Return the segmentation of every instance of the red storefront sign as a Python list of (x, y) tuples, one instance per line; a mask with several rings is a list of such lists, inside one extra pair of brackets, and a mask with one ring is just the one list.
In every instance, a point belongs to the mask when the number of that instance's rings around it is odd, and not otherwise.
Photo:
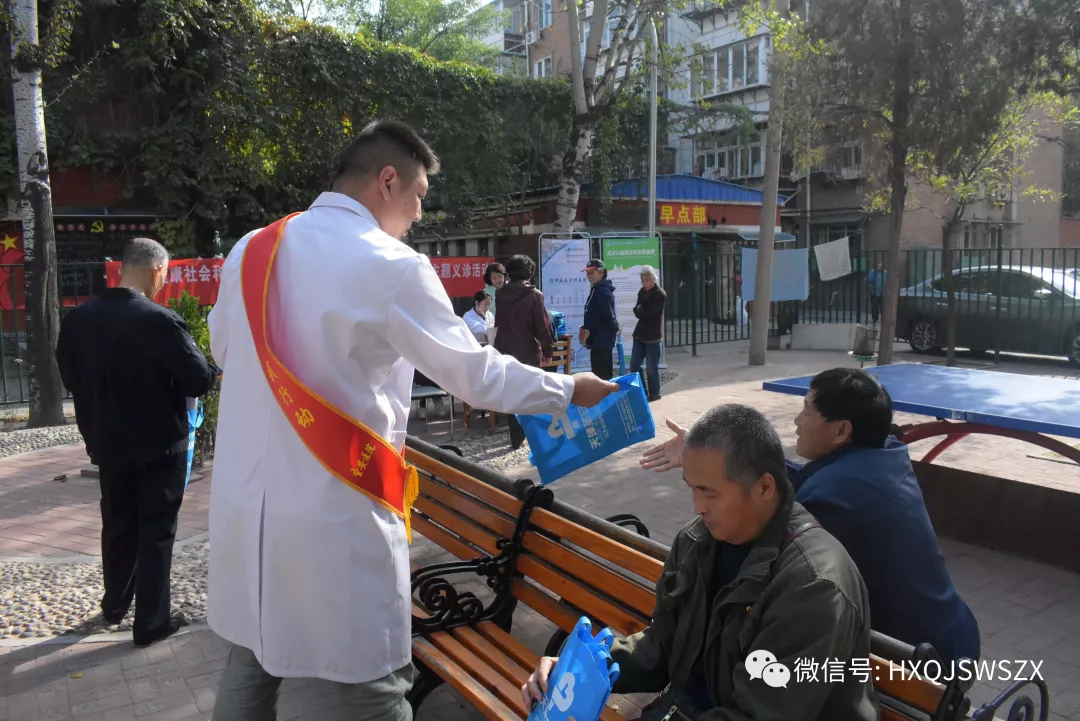
[(488, 265), (495, 261), (493, 257), (430, 257), (430, 261), (436, 273), (440, 278), (448, 296), (452, 298), (461, 298), (474, 296), (476, 292), (483, 289), (485, 285), (483, 275)]
[[(153, 300), (164, 305), (169, 299), (180, 298), (182, 293), (186, 292), (198, 298), (200, 305), (211, 305), (216, 303), (224, 259), (219, 258), (193, 259), (170, 260), (165, 286)], [(117, 261), (106, 262), (106, 272), (107, 286), (111, 288), (119, 286), (121, 262)]]
[(691, 225), (696, 226), (708, 224), (707, 206), (699, 204), (669, 203), (659, 203), (659, 217), (661, 225)]

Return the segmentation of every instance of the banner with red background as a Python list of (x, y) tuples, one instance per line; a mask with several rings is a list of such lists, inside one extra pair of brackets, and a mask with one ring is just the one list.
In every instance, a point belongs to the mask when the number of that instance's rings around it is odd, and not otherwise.
[(478, 291), (483, 289), (485, 285), (483, 275), (488, 265), (495, 261), (493, 257), (431, 257), (429, 260), (440, 279), (450, 298), (470, 298)]
[[(164, 305), (169, 299), (180, 298), (183, 292), (199, 298), (199, 305), (211, 305), (216, 304), (222, 268), (225, 262), (223, 258), (212, 258), (208, 259), (190, 259), (170, 260), (169, 269), (163, 289), (155, 296), (154, 301)], [(119, 286), (121, 261), (110, 261), (105, 263), (107, 286), (112, 288)]]

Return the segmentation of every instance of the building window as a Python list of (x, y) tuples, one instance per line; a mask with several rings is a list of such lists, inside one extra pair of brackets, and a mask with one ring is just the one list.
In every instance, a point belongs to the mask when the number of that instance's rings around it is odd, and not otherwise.
[(552, 7), (551, 0), (540, 0), (538, 7), (538, 26), (541, 30), (551, 26), (552, 24)]
[(731, 48), (732, 82), (732, 88), (737, 89), (743, 87), (746, 81), (745, 64), (746, 47), (744, 43), (738, 43)]
[(708, 52), (693, 61), (691, 67), (692, 94), (697, 98), (717, 93), (721, 93), (767, 82), (767, 72), (761, 59), (768, 50), (769, 36), (759, 36), (754, 38)]
[(715, 55), (710, 53), (702, 57), (703, 64), (702, 67), (702, 89), (701, 95), (711, 95), (714, 91), (715, 79), (716, 75), (715, 70)]
[(513, 33), (519, 33), (523, 32), (524, 24), (524, 5), (520, 5), (513, 8), (510, 12), (510, 26), (506, 31)]
[(750, 142), (731, 146), (714, 148), (715, 141), (705, 140), (695, 140), (696, 171), (704, 177), (719, 180), (734, 178), (754, 178), (763, 176), (763, 153), (762, 144), (756, 136), (751, 136)]
[(841, 165), (842, 169), (853, 169), (857, 170), (861, 169), (861, 143), (855, 142), (844, 143), (841, 153)]
[(534, 63), (534, 78), (546, 78), (552, 76), (552, 60), (551, 55)]
[(759, 40), (756, 38), (748, 42), (746, 50), (746, 79), (747, 85), (755, 85), (759, 83)]

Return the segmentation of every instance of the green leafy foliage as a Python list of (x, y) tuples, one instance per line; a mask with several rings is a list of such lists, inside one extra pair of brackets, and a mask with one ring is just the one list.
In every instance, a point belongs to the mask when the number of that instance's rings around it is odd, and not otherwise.
[[(156, 209), (169, 218), (160, 235), (175, 254), (208, 253), (216, 230), (225, 245), (274, 218), (307, 206), (328, 184), (338, 151), (371, 120), (395, 116), (417, 127), (442, 158), (444, 170), (433, 182), (429, 211), (466, 225), (477, 202), (528, 187), (552, 186), (558, 176), (558, 158), (570, 129), (572, 102), (566, 82), (499, 77), (481, 67), (440, 61), (414, 50), (294, 19), (274, 19), (245, 0), (123, 0), (83, 4), (62, 62), (45, 76), (50, 157), (57, 168), (89, 166), (99, 179), (123, 182), (126, 206)], [(0, 147), (0, 182), (13, 182), (14, 149), (10, 132)], [(612, 159), (643, 152), (640, 136), (627, 139), (608, 151)], [(0, 90), (0, 127), (11, 124), (11, 92)], [(641, 107), (623, 104), (630, 124), (640, 123)]]
[[(200, 306), (198, 298), (184, 291), (180, 297), (168, 300), (168, 306), (184, 320), (193, 339), (203, 354), (213, 362), (210, 347), (210, 334), (207, 319), (208, 306)], [(203, 425), (196, 431), (195, 444), (195, 463), (200, 462), (212, 456), (216, 434), (218, 409), (220, 394), (220, 387), (215, 387), (212, 391), (201, 399), (205, 407), (205, 415)]]

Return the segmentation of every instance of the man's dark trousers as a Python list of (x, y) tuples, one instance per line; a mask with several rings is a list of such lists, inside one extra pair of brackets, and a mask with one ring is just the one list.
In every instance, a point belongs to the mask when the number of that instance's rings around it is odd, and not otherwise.
[(102, 609), (107, 619), (117, 622), (126, 614), (135, 598), (136, 607), (132, 639), (137, 643), (152, 638), (170, 624), (170, 573), (173, 547), (184, 490), (187, 458), (185, 454), (170, 454), (146, 465), (130, 466), (103, 465), (99, 467), (101, 492), (103, 577), (105, 588)]
[(593, 374), (604, 380), (609, 380), (614, 376), (613, 355), (612, 349), (590, 349), (590, 358), (591, 370)]

